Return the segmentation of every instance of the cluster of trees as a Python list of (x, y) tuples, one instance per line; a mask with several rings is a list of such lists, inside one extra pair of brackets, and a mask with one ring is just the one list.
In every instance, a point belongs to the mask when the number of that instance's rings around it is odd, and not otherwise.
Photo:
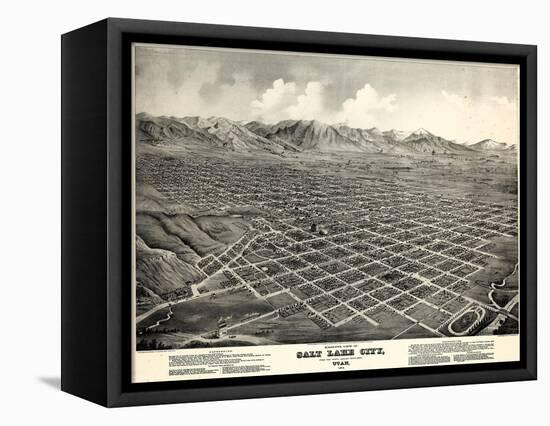
[(160, 350), (173, 349), (172, 345), (167, 345), (162, 342), (158, 341), (155, 339), (148, 341), (144, 339), (141, 339), (141, 340), (137, 342), (136, 348), (138, 351), (151, 350)]
[(146, 329), (148, 328), (138, 330), (138, 335), (142, 336), (143, 335), (159, 334), (168, 333), (174, 333), (179, 332), (179, 329), (175, 328), (166, 328), (152, 327), (154, 328)]
[(517, 321), (511, 318), (506, 318), (498, 324), (498, 328), (495, 330), (493, 334), (498, 335), (516, 334), (518, 333), (519, 325)]

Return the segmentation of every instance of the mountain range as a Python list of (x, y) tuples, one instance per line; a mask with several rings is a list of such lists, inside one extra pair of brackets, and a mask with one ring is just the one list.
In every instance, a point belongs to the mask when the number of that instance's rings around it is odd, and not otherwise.
[(286, 152), (341, 152), (406, 154), (411, 153), (442, 154), (464, 154), (479, 151), (497, 151), (514, 150), (513, 146), (487, 139), (470, 145), (460, 144), (436, 135), (422, 128), (412, 132), (405, 132), (395, 129), (384, 131), (375, 128), (363, 129), (351, 127), (345, 124), (329, 125), (316, 120), (284, 120), (272, 125), (256, 121), (252, 121), (244, 124), (221, 117), (154, 117), (144, 113), (136, 115), (136, 132), (137, 140), (154, 144), (197, 144), (237, 151), (263, 150), (278, 154)]

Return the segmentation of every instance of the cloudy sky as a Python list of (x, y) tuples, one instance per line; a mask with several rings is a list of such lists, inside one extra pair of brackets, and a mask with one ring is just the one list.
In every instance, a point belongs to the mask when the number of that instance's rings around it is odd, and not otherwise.
[(316, 119), (329, 124), (345, 123), (353, 127), (367, 128), (376, 127), (382, 130), (395, 129), (411, 131), (421, 127), (448, 139), (463, 142), (475, 142), (487, 138), (509, 143), (518, 143), (518, 70), (514, 66), (491, 64), (460, 63), (330, 55), (295, 54), (207, 48), (148, 46), (139, 45), (135, 51), (135, 112), (146, 112), (153, 115), (184, 116), (221, 116), (240, 121), (258, 120), (271, 123), (287, 119)]

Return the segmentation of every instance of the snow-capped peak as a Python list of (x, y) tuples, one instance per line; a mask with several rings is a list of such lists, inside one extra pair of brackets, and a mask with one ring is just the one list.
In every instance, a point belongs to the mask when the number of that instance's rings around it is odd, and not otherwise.
[(485, 139), (481, 141), (470, 145), (470, 147), (475, 148), (473, 149), (494, 150), (504, 150), (510, 148), (507, 144), (502, 142), (498, 142), (492, 139)]
[(425, 136), (432, 135), (431, 132), (430, 132), (423, 128), (420, 128), (415, 131), (411, 133), (411, 135), (418, 136)]
[(401, 130), (392, 129), (387, 131), (383, 132), (384, 135), (388, 136), (397, 141), (401, 141), (407, 137), (410, 133), (410, 132), (401, 131)]

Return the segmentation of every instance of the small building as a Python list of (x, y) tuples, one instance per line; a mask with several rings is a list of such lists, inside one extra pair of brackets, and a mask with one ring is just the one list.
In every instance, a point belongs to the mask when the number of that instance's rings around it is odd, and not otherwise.
[(217, 338), (222, 338), (226, 336), (227, 334), (227, 325), (226, 321), (222, 318), (221, 317), (218, 321)]

